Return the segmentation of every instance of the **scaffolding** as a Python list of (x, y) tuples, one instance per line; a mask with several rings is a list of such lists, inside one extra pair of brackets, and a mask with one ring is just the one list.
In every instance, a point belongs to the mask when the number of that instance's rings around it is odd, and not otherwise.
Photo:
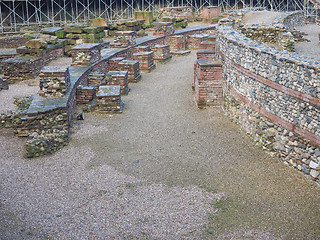
[(277, 11), (292, 11), (299, 10), (304, 11), (306, 17), (312, 17), (319, 21), (320, 5), (319, 0), (0, 0), (0, 32), (13, 31), (17, 31), (19, 26), (42, 25), (48, 25), (52, 26), (68, 24), (74, 24), (85, 23), (94, 18), (103, 18), (110, 22), (119, 19), (131, 19), (134, 15), (134, 11), (150, 11), (157, 13), (160, 8), (179, 6), (193, 6), (195, 13), (200, 13), (203, 7), (208, 6), (219, 6), (222, 12), (250, 7), (253, 8), (257, 7)]

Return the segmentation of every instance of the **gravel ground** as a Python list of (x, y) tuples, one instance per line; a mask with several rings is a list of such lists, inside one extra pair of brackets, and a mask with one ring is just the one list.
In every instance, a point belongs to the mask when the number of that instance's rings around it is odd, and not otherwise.
[(296, 52), (302, 55), (312, 57), (318, 60), (320, 60), (320, 44), (319, 37), (320, 29), (320, 25), (316, 24), (306, 24), (308, 25), (301, 26), (296, 28), (297, 30), (305, 33), (306, 34), (305, 38), (309, 40), (310, 42), (305, 41), (305, 42), (296, 43), (295, 46), (295, 52)]
[(265, 10), (263, 11), (256, 11), (245, 13), (243, 17), (242, 22), (246, 24), (263, 24), (267, 25), (272, 23), (275, 19), (283, 14), (282, 12), (273, 12)]

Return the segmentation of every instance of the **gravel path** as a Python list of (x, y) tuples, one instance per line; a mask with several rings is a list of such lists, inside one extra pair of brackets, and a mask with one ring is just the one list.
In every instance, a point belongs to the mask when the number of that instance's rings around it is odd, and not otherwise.
[(306, 34), (307, 35), (303, 37), (307, 39), (311, 42), (303, 41), (305, 42), (296, 43), (295, 46), (295, 52), (305, 56), (313, 57), (318, 60), (320, 60), (320, 39), (319, 41), (320, 26), (316, 24), (309, 24), (295, 28), (298, 30)]
[(246, 24), (263, 24), (267, 25), (272, 23), (275, 19), (283, 14), (282, 12), (273, 12), (265, 10), (263, 11), (256, 11), (245, 13), (242, 19), (242, 22)]
[(128, 96), (124, 96), (124, 113), (115, 115), (86, 114), (86, 120), (75, 123), (70, 144), (54, 155), (36, 159), (22, 159), (23, 141), (6, 132), (0, 133), (0, 184), (0, 232), (4, 239), (109, 239), (315, 239), (320, 233), (320, 189), (303, 175), (287, 167), (277, 159), (271, 157), (251, 143), (247, 137), (217, 109), (198, 110), (193, 101), (191, 87), (193, 76), (193, 63), (196, 57), (194, 51), (191, 55), (181, 58), (174, 57), (168, 64), (158, 65), (154, 72), (143, 75), (141, 82), (131, 85), (131, 91)]

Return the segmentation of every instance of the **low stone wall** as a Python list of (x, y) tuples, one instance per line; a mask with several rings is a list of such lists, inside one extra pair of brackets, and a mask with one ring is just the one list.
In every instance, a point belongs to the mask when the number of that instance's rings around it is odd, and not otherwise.
[(242, 33), (247, 37), (260, 42), (270, 44), (279, 48), (279, 49), (294, 52), (294, 44), (297, 40), (301, 41), (303, 38), (301, 32), (300, 34), (295, 30), (293, 35), (289, 30), (295, 27), (303, 25), (305, 22), (305, 17), (302, 11), (297, 11), (295, 12), (291, 12), (283, 14), (277, 18), (269, 25), (261, 25), (257, 24), (249, 25), (240, 25), (239, 28)]
[(48, 52), (44, 54), (42, 58), (31, 56), (26, 56), (16, 57), (11, 59), (5, 60), (2, 64), (2, 71), (6, 79), (8, 79), (8, 82), (11, 83), (18, 81), (26, 80), (35, 78), (39, 74), (42, 67), (51, 61), (59, 57), (63, 57), (63, 50), (61, 47), (60, 49), (56, 49)]
[(319, 181), (320, 159), (320, 85), (320, 64), (312, 59), (307, 58), (262, 45), (247, 38), (239, 32), (227, 26), (218, 27), (217, 52), (224, 63), (224, 87), (225, 109), (234, 120), (243, 126), (248, 134), (264, 148), (279, 155), (289, 164), (311, 176), (315, 180)]
[(6, 36), (0, 35), (0, 48), (16, 48), (23, 45), (29, 40), (27, 35), (18, 35)]

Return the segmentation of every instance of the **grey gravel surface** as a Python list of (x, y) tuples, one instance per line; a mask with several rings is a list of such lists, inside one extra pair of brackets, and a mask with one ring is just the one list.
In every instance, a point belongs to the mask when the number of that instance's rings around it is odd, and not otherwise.
[(267, 25), (272, 23), (275, 19), (283, 14), (283, 12), (274, 12), (265, 10), (263, 11), (254, 11), (246, 13), (244, 15), (242, 19), (242, 22), (246, 24), (259, 24), (263, 25), (263, 24)]
[(297, 30), (306, 34), (304, 37), (306, 39), (310, 41), (308, 41), (300, 42), (295, 44), (295, 52), (296, 52), (302, 55), (312, 57), (318, 60), (320, 60), (320, 39), (319, 41), (320, 25), (318, 24), (307, 24), (296, 28)]
[(72, 129), (73, 134), (69, 145), (54, 155), (35, 159), (23, 159), (23, 141), (2, 130), (0, 136), (0, 198), (2, 215), (0, 230), (5, 239), (11, 239), (18, 235), (20, 239), (222, 239), (315, 239), (320, 233), (320, 189), (310, 180), (295, 170), (286, 166), (278, 159), (273, 158), (252, 144), (246, 136), (217, 109), (198, 110), (193, 100), (191, 88), (195, 51), (191, 55), (181, 58), (175, 57), (166, 65), (158, 65), (154, 72), (144, 75), (139, 83), (130, 85), (131, 91), (128, 96), (124, 96), (124, 113), (116, 115), (102, 115), (91, 113), (86, 114), (86, 119), (75, 123)]

